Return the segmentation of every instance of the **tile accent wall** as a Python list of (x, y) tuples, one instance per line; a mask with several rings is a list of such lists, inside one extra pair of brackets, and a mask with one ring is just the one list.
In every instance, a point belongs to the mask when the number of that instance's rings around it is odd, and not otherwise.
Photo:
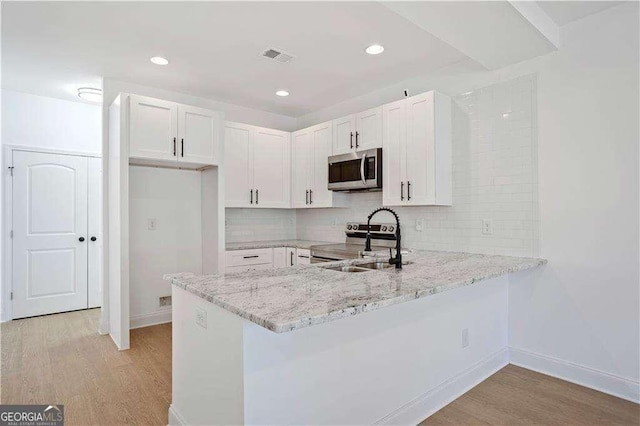
[[(531, 75), (458, 95), (453, 98), (453, 207), (398, 207), (397, 211), (402, 222), (403, 246), (414, 248), (523, 256), (539, 256), (538, 156), (536, 108), (536, 76)], [(310, 210), (298, 210), (296, 215), (297, 239), (344, 241), (343, 226), (348, 221), (365, 221), (368, 214), (383, 203), (381, 192), (347, 194), (347, 208)], [(491, 235), (482, 234), (482, 220), (490, 220), (494, 229)], [(416, 220), (423, 220), (423, 231), (416, 231)], [(377, 221), (391, 221), (392, 217), (379, 214)]]
[(253, 209), (227, 208), (225, 213), (226, 219), (226, 242), (239, 242), (292, 239), (296, 239), (296, 214), (295, 210), (272, 209)]

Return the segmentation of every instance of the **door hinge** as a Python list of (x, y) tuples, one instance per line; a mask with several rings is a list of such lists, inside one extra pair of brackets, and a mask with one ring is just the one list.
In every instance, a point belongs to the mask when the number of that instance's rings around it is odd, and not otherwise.
[(10, 292), (10, 300), (13, 300), (13, 292)]
[(11, 177), (13, 177), (13, 174), (14, 166), (9, 166), (8, 168), (10, 172)]
[(14, 234), (12, 229), (11, 231), (10, 229), (10, 238), (12, 239), (13, 238), (13, 234)]

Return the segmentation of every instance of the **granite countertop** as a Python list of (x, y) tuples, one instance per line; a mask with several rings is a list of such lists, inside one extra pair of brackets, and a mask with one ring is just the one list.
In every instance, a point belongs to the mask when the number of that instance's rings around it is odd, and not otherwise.
[(293, 247), (303, 249), (309, 249), (312, 245), (327, 244), (331, 244), (330, 242), (322, 241), (317, 241), (301, 240), (293, 239), (295, 240), (255, 241), (230, 243), (226, 243), (225, 247), (227, 251), (234, 250), (256, 249), (263, 248)]
[(281, 333), (327, 322), (469, 285), (485, 279), (539, 266), (547, 262), (543, 259), (432, 251), (414, 251), (404, 256), (409, 263), (400, 270), (393, 268), (356, 273), (349, 273), (327, 269), (332, 266), (369, 263), (372, 259), (362, 259), (266, 270), (199, 276), (190, 273), (168, 274), (164, 278), (173, 284), (246, 319), (277, 333)]

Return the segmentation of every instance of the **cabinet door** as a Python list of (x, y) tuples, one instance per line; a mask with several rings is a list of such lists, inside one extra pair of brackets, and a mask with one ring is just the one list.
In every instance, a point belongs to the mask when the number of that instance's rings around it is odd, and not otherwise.
[(224, 153), (225, 195), (225, 207), (249, 207), (253, 205), (252, 186), (251, 150), (252, 144), (252, 127), (247, 125), (236, 123), (226, 122), (225, 126), (224, 139), (225, 146)]
[(130, 95), (130, 138), (129, 155), (133, 158), (163, 160), (177, 160), (177, 104), (172, 102), (134, 95)]
[(348, 153), (355, 149), (356, 115), (350, 115), (339, 119), (333, 120), (333, 141), (332, 145), (333, 147), (331, 155), (335, 155)]
[(273, 267), (276, 268), (280, 268), (290, 266), (288, 265), (287, 252), (287, 248), (283, 247), (278, 247), (273, 249)]
[(218, 137), (219, 115), (215, 112), (206, 109), (184, 105), (178, 105), (178, 140), (179, 144), (178, 151), (178, 161), (206, 165), (215, 165), (218, 161), (218, 150), (219, 148)]
[(434, 104), (433, 91), (406, 99), (406, 175), (405, 179), (407, 188), (406, 197), (407, 203), (411, 205), (426, 205), (435, 203), (435, 153)]
[(306, 249), (297, 249), (297, 257), (296, 264), (310, 264), (310, 250)]
[(405, 169), (406, 165), (405, 148), (405, 101), (402, 100), (383, 106), (383, 205), (397, 205), (404, 204), (406, 199), (406, 195)]
[(328, 190), (328, 158), (330, 155), (333, 135), (331, 122), (327, 122), (311, 128), (312, 149), (312, 164), (309, 169), (310, 175), (310, 184), (309, 207), (332, 207), (333, 194), (332, 191)]
[(293, 163), (292, 184), (292, 204), (294, 208), (305, 208), (309, 206), (308, 202), (309, 180), (311, 164), (312, 142), (312, 135), (308, 129), (292, 133), (292, 148), (293, 152), (292, 159)]
[(293, 266), (297, 264), (297, 249), (293, 247), (287, 247), (286, 250), (286, 260), (287, 266)]
[(382, 107), (377, 107), (357, 114), (356, 119), (356, 136), (355, 140), (356, 149), (359, 150), (378, 148), (382, 147)]
[(255, 191), (254, 206), (268, 208), (290, 208), (290, 168), (291, 158), (289, 133), (265, 128), (254, 127), (253, 146), (253, 187)]

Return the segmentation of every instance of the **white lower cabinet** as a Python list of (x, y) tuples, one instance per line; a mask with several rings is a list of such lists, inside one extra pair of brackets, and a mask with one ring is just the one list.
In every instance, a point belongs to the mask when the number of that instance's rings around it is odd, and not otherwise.
[(276, 268), (290, 267), (299, 264), (310, 264), (310, 250), (306, 249), (298, 249), (294, 247), (279, 247), (275, 248), (256, 249), (238, 250), (226, 250), (226, 272), (241, 272), (253, 270), (260, 270)]
[(297, 249), (296, 262), (296, 264), (310, 264), (310, 250), (306, 249)]

